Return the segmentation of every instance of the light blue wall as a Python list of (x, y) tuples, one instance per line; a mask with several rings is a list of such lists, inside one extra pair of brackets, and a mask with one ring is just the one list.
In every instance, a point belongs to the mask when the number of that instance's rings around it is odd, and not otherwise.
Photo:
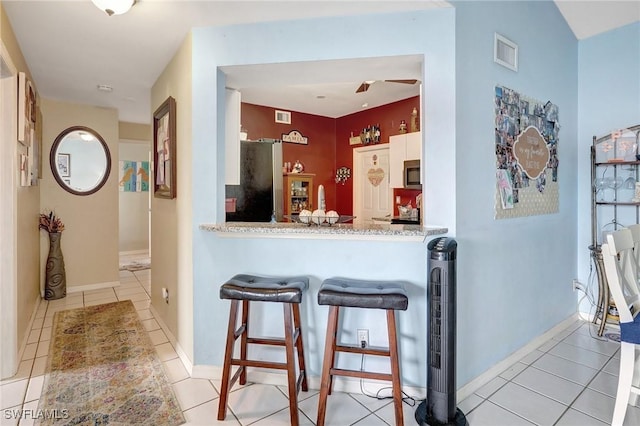
[[(458, 260), (459, 349), (474, 355), (458, 354), (458, 373), (463, 383), (507, 356), (575, 312), (576, 300), (569, 283), (575, 274), (576, 206), (577, 78), (577, 41), (553, 2), (465, 2), (453, 2), (456, 9), (456, 103), (457, 238), (460, 249)], [(495, 174), (494, 133), (494, 88), (496, 84), (504, 85), (525, 95), (543, 101), (550, 100), (559, 106), (560, 131), (559, 136), (559, 213), (511, 219), (494, 220)], [(495, 31), (519, 45), (519, 72), (514, 72), (493, 62), (493, 47)]]
[[(229, 65), (411, 54), (425, 55), (424, 83), (426, 214), (427, 222), (447, 226), (458, 241), (458, 387), (466, 383), (575, 312), (575, 296), (569, 285), (575, 275), (577, 103), (577, 42), (552, 2), (462, 2), (449, 9), (392, 15), (321, 19), (217, 28), (193, 29), (193, 152), (197, 152), (193, 165), (195, 365), (220, 365), (229, 303), (218, 301), (218, 285), (235, 273), (310, 274), (312, 287), (302, 307), (310, 375), (318, 376), (327, 310), (316, 306), (317, 289), (323, 279), (336, 275), (377, 279), (398, 278), (407, 282), (411, 296), (409, 310), (399, 314), (404, 384), (425, 387), (426, 338), (425, 321), (426, 244), (417, 243), (260, 239), (230, 239), (197, 229), (198, 224), (223, 221), (223, 115), (224, 77), (216, 67)], [(493, 126), (493, 89), (497, 82), (535, 98), (554, 101), (560, 107), (560, 210), (558, 214), (494, 221), (495, 169)], [(496, 30), (520, 44), (520, 73), (514, 73), (493, 63), (493, 35)], [(370, 328), (372, 344), (386, 341), (380, 320), (367, 313), (350, 313), (344, 320), (345, 329)], [(270, 320), (254, 324), (258, 331), (277, 335), (281, 322), (281, 309), (263, 308)]]
[[(311, 276), (311, 290), (302, 305), (309, 375), (319, 376), (327, 310), (316, 305), (317, 290), (322, 280), (333, 275), (375, 279), (400, 279), (407, 282), (411, 297), (409, 310), (399, 314), (403, 374), (406, 384), (424, 387), (426, 382), (425, 354), (426, 348), (425, 314), (426, 244), (405, 242), (337, 241), (286, 239), (230, 239), (197, 229), (197, 224), (224, 221), (223, 202), (224, 187), (223, 120), (224, 76), (217, 72), (217, 66), (413, 54), (423, 54), (425, 63), (424, 92), (425, 137), (428, 142), (425, 148), (426, 180), (441, 184), (428, 187), (424, 197), (428, 200), (426, 211), (429, 222), (455, 229), (455, 171), (451, 166), (455, 160), (455, 116), (454, 10), (449, 8), (425, 12), (318, 19), (193, 30), (193, 152), (198, 154), (193, 163), (194, 267), (194, 352), (196, 365), (221, 365), (229, 302), (218, 300), (218, 287), (236, 272), (286, 275), (303, 274)], [(349, 312), (344, 319), (345, 329), (355, 332), (356, 328), (369, 328), (371, 344), (387, 342), (382, 312), (369, 312)], [(281, 336), (281, 307), (264, 307), (269, 319), (252, 325), (256, 331)], [(359, 368), (359, 359), (352, 359), (351, 367)], [(374, 368), (377, 361), (373, 359), (367, 365)], [(381, 370), (388, 366), (388, 362), (382, 362)]]
[[(590, 148), (593, 136), (601, 137), (614, 130), (634, 125), (640, 124), (640, 23), (636, 23), (579, 41), (579, 78), (578, 185), (578, 212), (577, 216), (578, 230), (577, 257), (579, 277), (581, 282), (589, 284), (597, 292), (597, 285), (591, 273), (588, 247), (591, 243), (590, 190)], [(620, 209), (619, 221), (624, 224), (635, 223), (635, 211)], [(609, 222), (613, 217), (612, 211), (604, 209), (601, 214), (602, 224)], [(594, 314), (593, 309), (586, 300), (579, 306), (582, 312)]]

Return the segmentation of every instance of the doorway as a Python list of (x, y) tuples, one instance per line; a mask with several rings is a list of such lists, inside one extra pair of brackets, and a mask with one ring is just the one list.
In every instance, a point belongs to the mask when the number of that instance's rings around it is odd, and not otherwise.
[(0, 40), (0, 123), (0, 184), (0, 225), (5, 231), (0, 241), (0, 291), (2, 295), (0, 299), (0, 360), (0, 379), (13, 376), (17, 370), (18, 362), (18, 352), (17, 329), (18, 325), (17, 308), (17, 204), (16, 174), (17, 170), (16, 164), (17, 154), (16, 141), (17, 116), (16, 105), (17, 91), (16, 70), (3, 43)]
[(119, 143), (119, 243), (120, 267), (131, 265), (138, 265), (142, 263), (150, 263), (150, 246), (151, 184), (150, 176), (152, 176), (150, 142), (139, 140), (133, 140), (121, 139)]
[(392, 190), (389, 183), (389, 144), (381, 144), (353, 149), (354, 187), (353, 211), (357, 221), (361, 223), (371, 223), (373, 218), (384, 217), (392, 213)]

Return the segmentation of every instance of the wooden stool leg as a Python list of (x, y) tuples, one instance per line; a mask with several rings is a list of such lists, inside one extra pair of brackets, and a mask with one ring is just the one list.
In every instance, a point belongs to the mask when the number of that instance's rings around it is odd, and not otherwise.
[(296, 344), (298, 360), (299, 369), (302, 376), (302, 380), (301, 387), (302, 391), (308, 391), (307, 379), (305, 363), (304, 355), (304, 351), (302, 331), (300, 313), (299, 304), (295, 303), (297, 304), (293, 304), (293, 309), (294, 325), (298, 332), (298, 338)]
[(232, 300), (230, 310), (228, 328), (223, 367), (222, 382), (221, 391), (219, 401), (218, 413), (217, 420), (224, 420), (226, 416), (228, 393), (229, 395), (229, 384), (231, 368), (231, 362), (233, 354), (235, 340), (234, 336), (238, 310), (239, 300)]
[[(332, 343), (332, 347), (330, 363), (330, 368), (333, 368), (335, 365), (335, 360), (337, 340), (338, 327), (340, 307), (335, 305), (336, 314), (332, 319), (332, 326), (335, 331), (334, 332)], [(328, 395), (331, 395), (332, 391), (333, 379), (333, 375), (330, 374), (329, 379), (329, 384)]]
[[(244, 331), (241, 337), (241, 351), (240, 360), (247, 360), (247, 341), (249, 333), (249, 311), (250, 305), (248, 300), (243, 300), (242, 305), (242, 326), (244, 326)], [(240, 385), (245, 385), (247, 380), (247, 371), (246, 367), (242, 367), (242, 371), (239, 380)]]
[(330, 371), (333, 367), (333, 362), (335, 354), (336, 336), (339, 310), (338, 306), (330, 306), (325, 343), (325, 347), (321, 380), (321, 388), (318, 407), (317, 426), (324, 426), (326, 414), (326, 408), (327, 398), (330, 392), (331, 380), (331, 376)]
[(284, 309), (285, 346), (286, 352), (286, 358), (288, 385), (289, 402), (290, 410), (291, 426), (299, 426), (298, 416), (297, 391), (297, 379), (295, 363), (294, 342), (293, 338), (294, 332), (292, 303), (283, 303)]
[(399, 362), (398, 351), (397, 333), (395, 317), (395, 311), (392, 309), (388, 309), (387, 314), (388, 338), (389, 342), (392, 382), (392, 392), (394, 403), (396, 426), (403, 426), (402, 391), (401, 386)]

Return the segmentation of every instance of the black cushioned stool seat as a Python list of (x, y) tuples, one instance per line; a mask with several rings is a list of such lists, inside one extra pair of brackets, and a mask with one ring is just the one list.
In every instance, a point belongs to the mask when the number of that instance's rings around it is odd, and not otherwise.
[(394, 281), (376, 281), (358, 280), (346, 278), (331, 278), (324, 280), (317, 298), (320, 305), (335, 305), (349, 307), (406, 310), (408, 306), (408, 298), (405, 290), (402, 284)]
[[(402, 398), (395, 314), (395, 310), (406, 310), (408, 306), (408, 297), (403, 285), (399, 282), (392, 281), (361, 280), (346, 278), (331, 278), (324, 281), (318, 293), (318, 304), (330, 306), (324, 354), (317, 422), (317, 426), (323, 426), (325, 422), (327, 397), (331, 394), (331, 389), (334, 376), (344, 376), (382, 380), (388, 380), (392, 382), (392, 393), (394, 402), (395, 420), (397, 426), (403, 426)], [(372, 309), (381, 309), (386, 311), (387, 325), (389, 344), (389, 348), (375, 348), (341, 345), (337, 343), (339, 312), (341, 307)], [(391, 365), (391, 374), (335, 368), (335, 352), (344, 352), (389, 357)]]
[[(266, 277), (244, 274), (240, 274), (233, 277), (220, 287), (220, 299), (231, 299), (231, 304), (223, 368), (222, 383), (218, 411), (218, 420), (225, 420), (228, 396), (233, 385), (239, 378), (242, 385), (246, 384), (246, 367), (257, 367), (287, 370), (291, 425), (299, 425), (297, 395), (300, 389), (308, 391), (305, 367), (299, 305), (302, 300), (302, 295), (309, 285), (308, 277)], [(269, 302), (282, 303), (284, 310), (284, 339), (249, 337), (249, 312), (250, 302)], [(247, 359), (247, 344), (285, 346), (286, 362), (282, 363)], [(241, 338), (240, 358), (233, 358), (235, 340)], [(240, 328), (236, 328), (240, 301), (242, 304), (242, 316)], [(230, 376), (232, 364), (240, 367), (231, 379)], [(296, 354), (299, 373), (296, 377)]]
[(233, 277), (220, 287), (220, 299), (227, 299), (289, 303), (301, 303), (302, 297), (302, 293), (307, 289), (309, 284), (307, 277), (261, 277), (252, 275), (240, 274)]

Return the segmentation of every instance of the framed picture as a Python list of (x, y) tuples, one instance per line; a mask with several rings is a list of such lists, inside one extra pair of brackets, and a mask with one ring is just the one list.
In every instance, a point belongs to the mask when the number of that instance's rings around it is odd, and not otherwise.
[(26, 146), (30, 146), (31, 131), (35, 129), (36, 119), (36, 97), (34, 89), (31, 83), (27, 78), (25, 72), (18, 72), (18, 133), (17, 138), (19, 142)]
[(57, 165), (60, 177), (69, 177), (70, 175), (70, 154), (66, 153), (59, 153), (57, 156)]
[(155, 197), (162, 198), (172, 199), (176, 197), (176, 103), (174, 97), (168, 97), (154, 113), (154, 142), (153, 151), (154, 155), (153, 159), (154, 163), (154, 181), (153, 185)]

